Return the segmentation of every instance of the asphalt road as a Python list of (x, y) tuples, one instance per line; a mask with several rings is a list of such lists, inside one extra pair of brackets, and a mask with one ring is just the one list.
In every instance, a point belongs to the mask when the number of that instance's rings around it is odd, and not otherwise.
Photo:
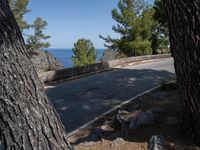
[(64, 123), (67, 132), (72, 131), (91, 120), (116, 106), (125, 101), (139, 94), (156, 86), (161, 84), (162, 81), (168, 81), (176, 78), (175, 77), (173, 63), (173, 59), (164, 59), (156, 62), (150, 62), (145, 64), (141, 64), (133, 66), (129, 66), (98, 74), (62, 83), (49, 88), (48, 87), (46, 91), (49, 98), (52, 102), (54, 106), (59, 114), (63, 123)]

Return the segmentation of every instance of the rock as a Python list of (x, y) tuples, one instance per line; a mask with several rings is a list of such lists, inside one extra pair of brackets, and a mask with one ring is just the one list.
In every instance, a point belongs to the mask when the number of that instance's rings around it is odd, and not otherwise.
[[(155, 120), (155, 116), (153, 112), (155, 112), (157, 113), (162, 111), (164, 111), (158, 108), (155, 108), (148, 111), (144, 112), (143, 112), (139, 110), (131, 113), (132, 112), (130, 112), (123, 110), (118, 111), (118, 113), (117, 115), (113, 117), (112, 121), (110, 122), (110, 126), (116, 130), (119, 130), (124, 131), (128, 129), (132, 129), (130, 130), (136, 129), (141, 126), (144, 125), (146, 125), (153, 124)], [(101, 127), (105, 129), (107, 127), (108, 127), (108, 125), (106, 126), (103, 126)]]
[(123, 110), (119, 110), (117, 115), (113, 117), (112, 121), (111, 122), (111, 127), (112, 127), (116, 130), (123, 130), (127, 128), (128, 128), (129, 125), (132, 117), (134, 116), (134, 113), (131, 113), (127, 111)]
[(163, 150), (164, 148), (165, 141), (163, 136), (161, 135), (154, 135), (154, 137), (153, 135), (149, 141), (148, 148), (148, 150)]
[(131, 113), (125, 110), (119, 110), (118, 113), (118, 115), (126, 115)]
[(133, 112), (129, 112), (125, 110), (119, 110), (117, 115), (113, 117), (112, 122), (111, 120), (110, 126), (116, 130), (127, 131), (125, 130), (129, 129), (129, 126), (132, 119), (133, 118), (139, 114), (143, 112), (140, 110)]
[(119, 130), (123, 128), (122, 127), (126, 124), (126, 120), (124, 120), (121, 116), (117, 115), (116, 117), (115, 115), (111, 122), (111, 127), (115, 129), (115, 130)]
[(143, 113), (142, 113), (137, 116), (139, 117), (137, 117), (140, 122), (141, 125), (146, 125), (155, 123), (154, 122), (154, 114), (152, 112), (148, 111)]
[(134, 117), (131, 121), (129, 127), (130, 130), (134, 130), (138, 128), (139, 128), (140, 124), (138, 120), (137, 121), (137, 117)]
[(105, 131), (110, 132), (108, 131), (113, 131), (113, 128), (111, 126), (111, 121), (106, 121), (101, 127), (102, 130)]
[(147, 112), (142, 112), (137, 115), (138, 116), (133, 117), (130, 123), (129, 128), (129, 129), (133, 130), (138, 128), (143, 125), (149, 125), (154, 123), (154, 118), (155, 118), (153, 113), (150, 111), (145, 111)]
[(43, 72), (55, 70), (63, 69), (64, 67), (60, 62), (53, 57), (53, 55), (46, 51), (47, 52), (45, 52), (41, 50), (37, 50), (37, 53), (34, 53), (30, 54), (31, 60), (32, 61), (34, 66), (35, 66), (36, 71), (39, 73), (39, 72)]
[(119, 147), (119, 146), (124, 144), (127, 143), (123, 140), (125, 139), (120, 138), (118, 138), (112, 142), (111, 147), (112, 148)]

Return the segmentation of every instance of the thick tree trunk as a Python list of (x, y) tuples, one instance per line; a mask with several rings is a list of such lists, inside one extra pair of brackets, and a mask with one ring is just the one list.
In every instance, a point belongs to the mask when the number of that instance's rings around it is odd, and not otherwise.
[(197, 142), (200, 142), (200, 0), (163, 0), (168, 16), (169, 23), (170, 37), (171, 49), (172, 49), (175, 62), (175, 66), (180, 93), (184, 101), (185, 108), (184, 121), (184, 125), (188, 131), (192, 134)]
[(11, 11), (10, 10), (7, 0), (0, 0), (0, 138), (1, 148), (9, 150), (24, 150), (39, 149), (50, 150), (48, 149), (57, 150), (64, 150), (71, 149), (71, 147), (67, 141), (66, 135), (64, 127), (61, 122), (54, 109), (45, 94), (44, 89), (28, 56), (24, 46), (24, 42), (21, 35), (20, 31), (18, 27)]

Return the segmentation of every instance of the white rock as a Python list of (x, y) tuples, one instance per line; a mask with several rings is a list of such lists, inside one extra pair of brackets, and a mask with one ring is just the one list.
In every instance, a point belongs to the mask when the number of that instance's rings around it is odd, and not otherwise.
[(114, 130), (111, 126), (111, 122), (110, 121), (106, 121), (101, 127), (102, 130), (105, 131), (113, 131)]
[(125, 144), (125, 142), (123, 138), (118, 138), (112, 142), (111, 147), (112, 148), (117, 147), (121, 145)]

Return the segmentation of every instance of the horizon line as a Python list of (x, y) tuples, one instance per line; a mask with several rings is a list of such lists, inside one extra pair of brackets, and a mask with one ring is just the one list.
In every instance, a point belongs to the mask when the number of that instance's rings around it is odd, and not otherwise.
[[(56, 47), (58, 48), (54, 47), (49, 47), (51, 48), (43, 48), (46, 49), (74, 49), (72, 48), (60, 48)], [(94, 48), (97, 49), (108, 49), (106, 48)]]

